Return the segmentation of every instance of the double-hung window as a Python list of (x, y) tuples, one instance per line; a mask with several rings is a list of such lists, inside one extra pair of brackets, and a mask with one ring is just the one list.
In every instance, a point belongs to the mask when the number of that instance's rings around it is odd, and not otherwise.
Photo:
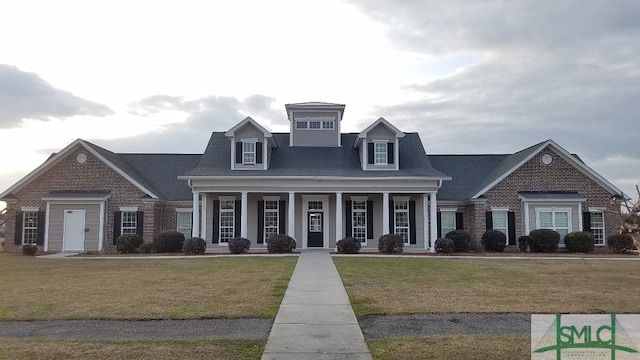
[(456, 230), (456, 212), (454, 211), (441, 211), (441, 235), (442, 237), (446, 236), (446, 234), (452, 231)]
[(387, 147), (387, 143), (385, 142), (374, 142), (374, 164), (379, 165), (386, 165), (388, 162)]
[(264, 200), (264, 238), (265, 242), (273, 235), (277, 235), (279, 231), (279, 200)]
[(177, 231), (185, 235), (185, 239), (191, 237), (192, 231), (192, 211), (187, 211), (181, 210), (183, 211), (177, 211), (177, 228), (176, 226)]
[(132, 234), (137, 234), (137, 211), (121, 211), (121, 235)]
[(242, 163), (248, 165), (257, 163), (256, 162), (256, 142), (250, 141), (244, 141), (242, 147), (243, 152), (242, 157)]
[(228, 243), (229, 240), (234, 238), (235, 230), (235, 200), (220, 200), (219, 219), (219, 240), (221, 244)]
[(352, 236), (356, 239), (358, 239), (361, 243), (365, 243), (367, 238), (367, 201), (351, 201), (352, 207)]
[(564, 238), (571, 230), (571, 209), (555, 208), (550, 208), (548, 209), (536, 209), (537, 217), (537, 228), (542, 229), (550, 229), (560, 233), (560, 244), (564, 244)]
[(404, 242), (408, 244), (410, 239), (409, 228), (409, 200), (394, 200), (394, 223), (395, 227), (393, 232), (403, 237)]
[(25, 211), (23, 214), (23, 235), (22, 244), (26, 245), (35, 244), (37, 243), (38, 227), (38, 211)]
[(500, 231), (505, 234), (505, 236), (509, 237), (508, 228), (508, 212), (506, 211), (498, 211), (494, 210), (493, 212), (492, 210), (492, 229)]
[(604, 214), (601, 210), (596, 212), (590, 212), (590, 230), (593, 235), (594, 239), (594, 245), (605, 245), (604, 232)]

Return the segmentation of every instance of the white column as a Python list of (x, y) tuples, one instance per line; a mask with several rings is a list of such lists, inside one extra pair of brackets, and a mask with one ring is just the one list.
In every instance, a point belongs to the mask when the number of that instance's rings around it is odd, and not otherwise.
[(383, 227), (383, 235), (388, 234), (390, 233), (389, 214), (390, 209), (389, 208), (389, 192), (384, 192), (383, 195), (383, 217), (382, 221)]
[[(288, 228), (288, 234), (290, 237), (295, 238), (295, 193), (293, 192), (289, 192), (288, 207), (288, 220), (287, 224)], [(300, 246), (303, 244), (299, 244)]]
[(524, 221), (525, 233), (527, 236), (530, 232), (531, 231), (530, 226), (530, 222), (529, 215), (530, 217), (529, 210), (529, 203), (525, 201), (524, 203), (523, 201), (524, 213)]
[(192, 233), (192, 237), (200, 237), (200, 209), (199, 196), (200, 196), (199, 192), (195, 191), (193, 193), (193, 202)]
[(248, 193), (246, 192), (242, 192), (241, 195), (241, 223), (240, 236), (244, 238), (248, 238)]
[(430, 221), (431, 227), (430, 231), (431, 245), (431, 251), (435, 253), (435, 242), (437, 238), (437, 221), (436, 192), (430, 194)]
[[(583, 231), (583, 215), (582, 204), (581, 201), (578, 205), (578, 216), (577, 214), (579, 221), (578, 220), (579, 227), (578, 231)], [(572, 220), (570, 218), (569, 222), (571, 223)]]
[(207, 236), (207, 205), (207, 196), (206, 194), (202, 196), (201, 197), (201, 226), (200, 237), (206, 240)]
[(423, 194), (422, 196), (423, 212), (423, 235), (424, 249), (428, 249), (430, 248), (429, 243), (429, 233), (428, 229), (429, 219), (428, 213), (429, 215), (428, 200), (428, 194)]
[(336, 192), (336, 242), (342, 239), (343, 235), (342, 212), (343, 212), (342, 201), (342, 192)]

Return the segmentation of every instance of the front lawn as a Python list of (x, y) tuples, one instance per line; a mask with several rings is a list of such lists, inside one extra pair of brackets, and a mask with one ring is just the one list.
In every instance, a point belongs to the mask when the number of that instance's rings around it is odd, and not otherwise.
[(0, 320), (53, 319), (180, 319), (226, 317), (275, 317), (298, 257), (202, 257), (190, 259), (46, 259), (3, 253), (0, 257)]
[(396, 258), (376, 257), (333, 257), (348, 293), (356, 315), (418, 313), (502, 313), (506, 312), (529, 313), (639, 313), (640, 307), (640, 261), (601, 260), (496, 259)]

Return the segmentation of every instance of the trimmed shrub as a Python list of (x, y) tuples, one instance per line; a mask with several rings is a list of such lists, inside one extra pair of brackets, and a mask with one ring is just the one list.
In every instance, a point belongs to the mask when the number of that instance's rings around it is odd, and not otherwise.
[(557, 251), (560, 238), (560, 234), (554, 230), (548, 229), (538, 229), (531, 231), (529, 235), (530, 237), (529, 245), (532, 252), (553, 252)]
[(23, 255), (34, 256), (37, 254), (38, 249), (37, 245), (23, 245), (22, 249)]
[(610, 250), (617, 253), (622, 253), (635, 248), (634, 244), (633, 239), (629, 234), (617, 234), (607, 237), (607, 243)]
[(455, 252), (467, 252), (469, 249), (470, 236), (468, 232), (464, 230), (453, 230), (445, 235), (445, 237), (454, 240)]
[(404, 241), (401, 235), (395, 234), (387, 234), (379, 237), (378, 248), (379, 252), (384, 253), (402, 253), (403, 251)]
[(182, 252), (183, 246), (185, 239), (184, 234), (177, 231), (171, 230), (167, 230), (159, 233), (153, 239), (153, 245), (155, 252), (161, 253), (168, 252)]
[(195, 255), (204, 254), (206, 250), (206, 242), (204, 239), (197, 237), (190, 237), (189, 239), (185, 240), (182, 251), (187, 255)]
[(155, 244), (151, 243), (146, 242), (148, 243), (144, 243), (139, 247), (138, 251), (142, 254), (148, 254), (153, 253), (155, 252), (154, 245)]
[(567, 250), (571, 252), (579, 252), (583, 253), (590, 252), (594, 250), (594, 238), (592, 232), (578, 231), (574, 231), (566, 235), (564, 239)]
[(135, 234), (126, 234), (119, 236), (116, 240), (116, 247), (118, 253), (137, 253), (143, 243), (143, 239), (141, 235)]
[(355, 238), (351, 237), (347, 237), (337, 241), (336, 245), (338, 253), (342, 253), (353, 254), (359, 253), (361, 246), (361, 241)]
[(506, 245), (506, 235), (502, 232), (497, 230), (488, 230), (483, 234), (481, 239), (483, 246), (486, 251), (500, 252), (504, 252)]
[(246, 253), (249, 251), (251, 242), (248, 239), (240, 237), (236, 237), (228, 241), (229, 252), (233, 254), (239, 254)]
[(296, 244), (295, 240), (291, 237), (287, 235), (283, 234), (277, 234), (270, 236), (267, 240), (267, 249), (269, 253), (291, 253), (296, 248)]
[(445, 237), (446, 238), (438, 238), (435, 242), (435, 251), (438, 253), (451, 253), (455, 251), (455, 245), (453, 240)]
[(531, 237), (527, 235), (523, 235), (518, 238), (518, 246), (521, 252), (526, 252), (528, 248), (531, 241)]

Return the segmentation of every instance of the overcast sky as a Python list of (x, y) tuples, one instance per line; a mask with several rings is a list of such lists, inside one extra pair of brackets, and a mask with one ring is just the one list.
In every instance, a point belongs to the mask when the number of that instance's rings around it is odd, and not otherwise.
[(640, 177), (640, 1), (545, 0), (517, 1), (510, 0), (458, 1), (399, 0), (215, 1), (67, 1), (0, 0), (0, 136), (4, 150), (0, 154), (0, 189), (4, 190), (78, 137), (117, 152), (155, 152), (202, 153), (212, 131), (225, 131), (249, 115), (273, 132), (288, 131), (284, 103), (319, 101), (346, 104), (342, 131), (361, 131), (381, 115), (405, 132), (419, 132), (428, 153), (512, 153), (551, 138), (568, 151), (579, 155), (588, 165), (634, 198)]

